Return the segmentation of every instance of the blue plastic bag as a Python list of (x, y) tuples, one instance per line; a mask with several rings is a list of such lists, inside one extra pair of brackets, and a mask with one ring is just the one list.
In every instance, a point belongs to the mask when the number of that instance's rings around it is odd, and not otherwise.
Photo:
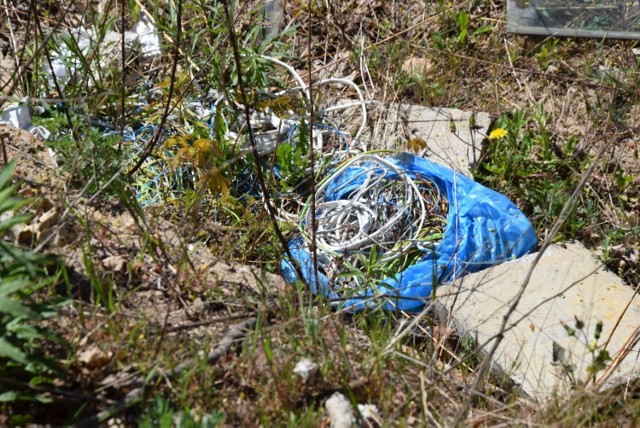
[[(426, 252), (420, 260), (394, 276), (385, 279), (359, 295), (343, 302), (343, 306), (356, 310), (383, 305), (385, 309), (419, 312), (431, 296), (434, 285), (447, 283), (467, 273), (475, 272), (497, 264), (523, 256), (532, 250), (536, 244), (535, 232), (529, 221), (508, 198), (462, 175), (423, 158), (402, 153), (385, 158), (389, 162), (403, 170), (412, 178), (419, 174), (432, 180), (446, 197), (449, 204), (446, 226), (442, 238), (433, 251)], [(305, 282), (310, 285), (313, 293), (319, 293), (331, 299), (340, 300), (338, 295), (331, 290), (328, 278), (320, 272), (314, 275), (312, 257), (300, 236), (289, 242), (289, 250), (301, 269)], [(359, 183), (353, 183), (354, 174), (347, 169), (335, 176), (324, 191), (327, 200), (348, 198), (350, 190)], [(292, 262), (285, 257), (281, 264), (284, 279), (293, 283), (298, 279)], [(349, 180), (349, 187), (342, 186), (341, 181)]]

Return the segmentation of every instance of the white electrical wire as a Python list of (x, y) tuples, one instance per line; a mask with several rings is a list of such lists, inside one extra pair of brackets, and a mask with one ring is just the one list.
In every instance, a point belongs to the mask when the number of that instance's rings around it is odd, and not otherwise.
[[(400, 259), (411, 251), (415, 254), (430, 251), (428, 244), (434, 245), (436, 239), (441, 236), (436, 229), (443, 231), (446, 223), (445, 202), (436, 183), (418, 174), (413, 178), (403, 169), (382, 157), (365, 153), (346, 161), (321, 183), (316, 193), (316, 212), (312, 213), (308, 202), (302, 212), (301, 234), (307, 247), (311, 248), (311, 234), (309, 230), (315, 215), (316, 233), (316, 246), (319, 257), (319, 269), (332, 280), (341, 271), (338, 260), (346, 261), (353, 267), (362, 264), (358, 255), (367, 254), (375, 247), (380, 256), (379, 263), (388, 264)], [(354, 281), (356, 288), (360, 284), (356, 275), (347, 280), (342, 278), (333, 284), (344, 286), (347, 281)]]
[[(358, 144), (361, 151), (366, 151), (366, 145), (359, 141), (365, 130), (367, 118), (366, 105), (362, 92), (356, 84), (348, 79), (335, 78), (321, 80), (313, 85), (317, 87), (332, 85), (338, 85), (347, 86), (353, 89), (358, 98), (357, 102), (339, 104), (316, 110), (314, 121), (314, 147), (333, 164), (339, 163), (350, 156), (354, 145)], [(277, 98), (295, 91), (301, 91), (306, 101), (305, 114), (302, 118), (296, 115), (293, 111), (289, 111), (289, 118), (283, 120), (270, 110), (261, 113), (255, 112), (250, 119), (255, 127), (255, 134), (259, 154), (264, 155), (274, 152), (281, 136), (286, 135), (300, 126), (303, 117), (309, 122), (310, 117), (306, 110), (312, 101), (311, 101), (309, 88), (301, 77), (292, 66), (278, 59), (264, 55), (260, 57), (284, 68), (292, 77), (298, 86), (275, 92), (260, 90), (261, 94), (273, 99)], [(337, 111), (343, 111), (355, 107), (360, 107), (361, 116), (359, 128), (350, 142), (346, 138), (346, 134), (332, 124), (327, 128), (323, 128), (324, 122), (333, 123), (325, 114)], [(325, 151), (324, 142), (329, 134), (333, 133), (345, 140), (347, 145), (346, 149), (334, 149), (328, 148), (329, 152)], [(235, 105), (237, 123), (242, 116), (240, 104), (232, 98), (231, 102)], [(214, 112), (219, 108), (219, 104), (226, 100), (225, 96), (220, 96), (214, 101), (212, 108)], [(238, 138), (238, 134), (232, 130), (227, 130), (227, 136), (234, 141)], [(241, 154), (251, 152), (246, 148), (241, 150)]]
[(275, 58), (264, 55), (261, 55), (262, 58), (281, 66), (287, 70), (298, 84), (300, 88), (293, 88), (296, 89), (301, 89), (303, 92), (308, 102), (311, 103), (310, 93), (305, 83), (299, 74), (288, 64)]
[[(346, 162), (321, 184), (316, 194), (316, 219), (318, 223), (318, 247), (324, 251), (335, 253), (346, 252), (366, 248), (377, 243), (387, 243), (378, 239), (406, 220), (410, 210), (418, 210), (419, 216), (409, 224), (413, 230), (404, 240), (413, 240), (421, 234), (427, 214), (424, 201), (414, 180), (392, 163), (378, 156), (363, 154)], [(355, 174), (347, 180), (341, 183), (341, 189), (332, 189), (333, 195), (350, 185), (357, 185), (357, 189), (346, 200), (326, 201), (325, 191), (328, 185), (339, 179), (341, 174), (349, 168), (362, 168), (361, 172)], [(395, 209), (390, 205), (388, 200), (382, 200), (379, 189), (386, 183), (387, 185), (395, 183), (394, 191), (400, 191), (394, 196), (397, 200)], [(311, 224), (311, 212), (306, 209), (305, 216), (305, 224)], [(392, 215), (381, 213), (381, 209), (391, 209)], [(380, 225), (380, 217), (385, 217), (386, 221)], [(358, 221), (348, 223), (349, 219)], [(336, 230), (342, 233), (336, 235)], [(350, 235), (345, 240), (345, 234)], [(364, 180), (360, 185), (359, 180)]]
[[(322, 80), (316, 84), (319, 86), (330, 84), (340, 84), (348, 86), (354, 89), (360, 102), (335, 105), (335, 106), (326, 108), (318, 111), (318, 114), (321, 116), (328, 112), (345, 110), (352, 107), (359, 106), (361, 110), (361, 123), (360, 127), (353, 138), (353, 141), (357, 143), (362, 135), (366, 127), (367, 115), (365, 100), (359, 87), (352, 81), (346, 79), (336, 78)], [(367, 148), (364, 144), (362, 150), (366, 152)]]
[[(318, 155), (315, 159), (315, 171), (323, 171), (344, 161), (355, 154), (367, 150), (366, 144), (362, 142), (361, 138), (366, 128), (367, 118), (366, 104), (362, 91), (353, 81), (341, 78), (329, 78), (313, 83), (314, 87), (321, 91), (323, 87), (332, 86), (349, 87), (358, 98), (352, 102), (342, 101), (334, 105), (319, 107), (315, 109), (313, 125), (312, 142), (314, 150)], [(276, 58), (262, 55), (261, 58), (285, 69), (290, 75), (297, 86), (287, 88), (277, 91), (258, 89), (257, 94), (276, 101), (281, 97), (288, 96), (295, 92), (301, 92), (305, 103), (302, 111), (296, 112), (291, 109), (287, 112), (276, 114), (270, 106), (261, 111), (254, 110), (249, 120), (253, 130), (257, 150), (260, 157), (274, 153), (280, 144), (288, 143), (294, 146), (298, 140), (303, 120), (310, 124), (309, 108), (311, 101), (310, 88), (292, 66)], [(212, 102), (209, 119), (215, 116), (224, 122), (226, 139), (239, 143), (237, 154), (243, 156), (251, 154), (253, 150), (248, 144), (245, 121), (244, 106), (231, 96), (221, 95)], [(352, 138), (349, 133), (342, 131), (331, 114), (359, 107), (360, 118), (357, 130)], [(279, 219), (299, 219), (298, 213), (287, 212), (282, 205), (279, 210)], [(311, 166), (306, 166), (298, 173), (310, 175)]]

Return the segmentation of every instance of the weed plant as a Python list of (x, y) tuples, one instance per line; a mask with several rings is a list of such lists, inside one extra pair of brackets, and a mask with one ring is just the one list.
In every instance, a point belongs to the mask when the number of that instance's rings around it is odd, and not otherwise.
[[(537, 227), (540, 238), (544, 239), (546, 231), (550, 229), (579, 181), (581, 172), (585, 170), (591, 160), (577, 149), (577, 136), (570, 136), (561, 149), (548, 127), (550, 117), (541, 109), (533, 113), (519, 111), (499, 117), (494, 124), (494, 130), (504, 130), (504, 135), (491, 139), (487, 139), (483, 148), (484, 156), (476, 173), (476, 177), (491, 187), (513, 199)], [(558, 241), (579, 238), (581, 233), (598, 218), (600, 207), (598, 200), (592, 189), (586, 188), (582, 197), (580, 205), (574, 209), (558, 235), (554, 238)]]
[(11, 234), (10, 229), (28, 221), (28, 216), (15, 213), (27, 202), (13, 196), (18, 186), (10, 184), (15, 164), (14, 160), (0, 171), (0, 241), (0, 407), (7, 416), (9, 425), (30, 423), (28, 408), (22, 410), (18, 404), (13, 408), (12, 403), (31, 401), (46, 403), (53, 401), (47, 391), (59, 377), (66, 376), (61, 362), (46, 351), (51, 343), (63, 344), (61, 337), (43, 324), (48, 319), (56, 316), (58, 307), (63, 301), (51, 295), (51, 290), (57, 279), (57, 265), (46, 256), (22, 249), (6, 241)]

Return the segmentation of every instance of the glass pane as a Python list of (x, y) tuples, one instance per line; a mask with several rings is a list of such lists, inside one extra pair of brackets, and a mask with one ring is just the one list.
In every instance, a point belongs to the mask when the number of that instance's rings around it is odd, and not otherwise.
[(636, 0), (507, 0), (507, 31), (522, 34), (553, 35), (576, 37), (583, 37), (635, 39), (640, 39), (640, 1)]

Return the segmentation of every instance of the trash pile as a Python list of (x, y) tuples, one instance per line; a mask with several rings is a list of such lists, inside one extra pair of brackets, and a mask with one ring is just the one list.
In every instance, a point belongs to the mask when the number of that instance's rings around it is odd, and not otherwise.
[[(283, 71), (271, 87), (252, 90), (244, 99), (230, 89), (221, 94), (213, 90), (198, 99), (182, 99), (160, 133), (152, 119), (121, 128), (97, 118), (90, 119), (90, 126), (108, 136), (118, 136), (133, 163), (141, 157), (151, 141), (160, 141), (156, 150), (145, 160), (132, 185), (140, 205), (144, 207), (182, 198), (187, 190), (207, 190), (210, 199), (229, 192), (237, 198), (249, 197), (259, 200), (264, 197), (256, 181), (256, 168), (263, 168), (280, 220), (298, 224), (298, 233), (288, 244), (292, 260), (285, 256), (281, 265), (284, 278), (292, 282), (304, 280), (314, 291), (355, 310), (373, 306), (410, 311), (420, 310), (437, 286), (460, 276), (528, 253), (537, 242), (531, 224), (507, 198), (452, 170), (406, 153), (371, 151), (362, 137), (367, 125), (367, 108), (362, 92), (352, 80), (335, 78), (316, 81), (311, 89), (290, 64), (262, 54), (255, 58)], [(142, 20), (125, 38), (126, 47), (139, 57), (148, 60), (160, 52), (158, 32), (149, 20)], [(47, 71), (49, 83), (64, 87), (82, 78), (74, 52), (61, 46)], [(120, 34), (108, 33), (97, 41), (93, 32), (79, 29), (72, 35), (83, 57), (97, 46), (115, 47)], [(33, 128), (25, 108), (13, 106), (4, 111), (2, 116), (17, 126), (46, 136), (46, 129)], [(143, 110), (163, 97), (162, 90), (145, 85), (136, 97), (136, 109)], [(310, 180), (320, 180), (314, 195), (309, 195)], [(254, 136), (251, 142), (248, 123)]]
[[(504, 196), (448, 168), (406, 153), (395, 153), (382, 159), (365, 155), (339, 169), (322, 183), (316, 196), (317, 271), (314, 266), (309, 237), (312, 214), (307, 212), (301, 226), (301, 236), (292, 240), (288, 246), (294, 260), (284, 258), (282, 268), (286, 281), (297, 282), (296, 263), (313, 292), (322, 294), (338, 304), (356, 311), (371, 307), (417, 312), (422, 309), (438, 285), (497, 264), (523, 256), (533, 249), (537, 241), (532, 225), (513, 203)], [(371, 277), (371, 265), (379, 267), (377, 273)], [(359, 283), (354, 277), (368, 279)], [(385, 192), (386, 188), (396, 188), (391, 192)]]
[[(161, 53), (159, 36), (155, 26), (147, 16), (143, 15), (130, 32), (128, 31), (123, 34), (109, 30), (103, 34), (89, 28), (81, 27), (74, 30), (66, 37), (62, 38), (52, 54), (51, 64), (45, 62), (44, 69), (50, 89), (59, 86), (62, 90), (70, 84), (77, 83), (79, 79), (87, 79), (87, 84), (91, 85), (95, 84), (94, 77), (88, 78), (87, 64), (93, 71), (104, 70), (114, 63), (127, 63), (134, 60), (147, 61), (157, 57)], [(122, 37), (124, 37), (125, 49), (125, 58), (121, 58), (121, 47)], [(92, 61), (93, 57), (97, 57), (97, 61)]]
[[(320, 185), (315, 198), (316, 204), (315, 217), (317, 232), (312, 231), (313, 215), (309, 201), (304, 208), (300, 232), (306, 248), (310, 248), (315, 237), (318, 254), (318, 269), (327, 279), (333, 290), (342, 295), (350, 291), (360, 291), (370, 281), (383, 279), (379, 274), (403, 270), (432, 249), (442, 237), (447, 222), (448, 202), (435, 182), (428, 176), (417, 174), (411, 176), (395, 164), (378, 155), (364, 153), (348, 160), (330, 174)], [(373, 267), (378, 272), (370, 272)]]

